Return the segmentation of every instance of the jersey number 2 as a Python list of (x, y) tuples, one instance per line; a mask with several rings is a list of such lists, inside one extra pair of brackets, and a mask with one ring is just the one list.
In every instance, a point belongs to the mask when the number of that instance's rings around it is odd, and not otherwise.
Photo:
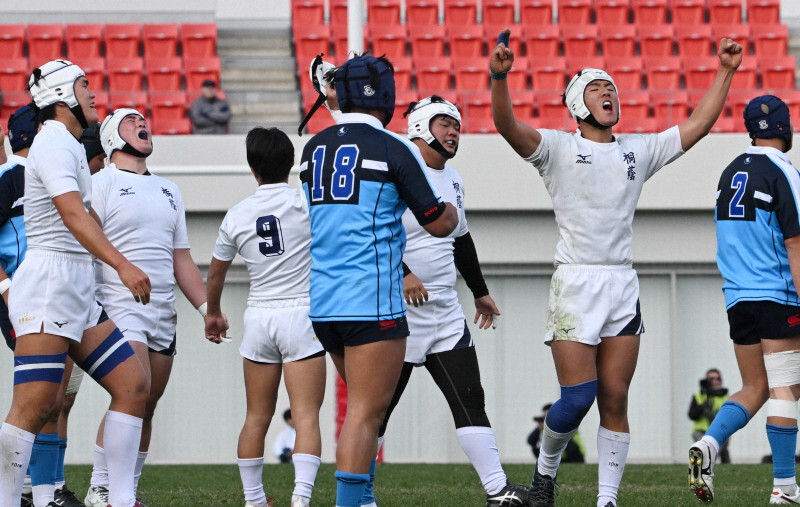
[[(358, 160), (359, 150), (357, 145), (342, 145), (336, 151), (333, 163), (333, 169), (328, 190), (331, 199), (339, 201), (350, 199), (353, 194), (355, 183), (354, 171)], [(311, 197), (313, 201), (321, 201), (325, 200), (326, 187), (323, 181), (323, 174), (326, 146), (322, 145), (315, 149), (312, 159), (313, 164)]]
[(265, 256), (274, 256), (281, 255), (284, 251), (284, 247), (282, 239), (282, 234), (279, 217), (272, 215), (259, 217), (256, 222), (256, 231), (258, 236), (266, 241), (259, 242), (259, 251)]
[(731, 188), (736, 190), (736, 191), (729, 205), (729, 216), (732, 218), (745, 218), (745, 207), (741, 203), (746, 187), (748, 177), (748, 173), (744, 172), (738, 172), (732, 177)]

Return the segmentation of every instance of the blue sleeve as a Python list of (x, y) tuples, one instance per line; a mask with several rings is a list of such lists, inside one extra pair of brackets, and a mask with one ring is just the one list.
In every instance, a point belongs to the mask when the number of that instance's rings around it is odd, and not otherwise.
[(416, 154), (407, 145), (395, 151), (390, 168), (394, 175), (399, 195), (405, 202), (414, 215), (420, 225), (425, 225), (432, 222), (444, 212), (445, 204), (430, 183), (421, 164), (421, 157), (417, 158)]

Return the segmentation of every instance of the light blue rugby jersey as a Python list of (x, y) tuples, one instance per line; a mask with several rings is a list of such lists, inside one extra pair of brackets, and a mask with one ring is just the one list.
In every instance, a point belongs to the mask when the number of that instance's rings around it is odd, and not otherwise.
[(25, 159), (16, 155), (11, 155), (6, 164), (0, 165), (0, 265), (11, 279), (24, 258), (27, 247), (27, 239), (23, 214), (23, 207)]
[(723, 286), (727, 310), (740, 301), (770, 300), (782, 304), (800, 306), (800, 302), (792, 280), (784, 239), (800, 234), (800, 174), (791, 164), (787, 156), (776, 149), (765, 147), (750, 147), (724, 170), (719, 182), (716, 201), (717, 263), (725, 282)]
[(310, 318), (315, 321), (364, 321), (389, 320), (405, 316), (401, 263), (406, 241), (401, 216), (409, 207), (421, 224), (431, 223), (445, 210), (441, 199), (429, 182), (423, 168), (424, 163), (417, 148), (407, 140), (384, 130), (377, 119), (369, 115), (350, 113), (341, 116), (337, 125), (328, 128), (314, 136), (304, 148), (301, 160), (301, 179), (309, 204), (311, 223), (311, 239)]

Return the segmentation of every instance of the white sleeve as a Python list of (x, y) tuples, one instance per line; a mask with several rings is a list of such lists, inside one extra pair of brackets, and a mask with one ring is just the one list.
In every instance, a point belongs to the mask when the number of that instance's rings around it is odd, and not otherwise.
[(229, 212), (224, 218), (219, 230), (219, 234), (213, 251), (213, 257), (221, 261), (230, 262), (235, 258), (237, 251), (237, 247), (233, 240), (230, 238), (229, 227)]
[(675, 160), (684, 154), (681, 143), (679, 127), (674, 126), (658, 134), (643, 135), (650, 158), (650, 165), (647, 169), (646, 179), (648, 179), (664, 166)]
[(111, 174), (110, 171), (100, 171), (91, 177), (92, 185), (92, 208), (100, 218), (101, 224), (105, 224), (106, 218), (107, 208), (110, 184), (110, 178), (106, 174)]
[(185, 213), (185, 208), (181, 193), (176, 185), (174, 192), (177, 203), (178, 213), (177, 222), (173, 238), (173, 249), (189, 249), (190, 247), (188, 236)]
[(36, 155), (36, 171), (48, 194), (51, 199), (64, 194), (75, 191), (80, 192), (80, 188), (78, 180), (78, 170), (80, 162), (72, 151), (63, 146), (55, 146), (51, 149), (39, 150)]
[(550, 161), (557, 158), (551, 151), (559, 147), (559, 142), (558, 135), (566, 133), (549, 129), (537, 129), (542, 138), (537, 148), (532, 155), (523, 159), (532, 164), (538, 171), (541, 176), (544, 176), (551, 166)]

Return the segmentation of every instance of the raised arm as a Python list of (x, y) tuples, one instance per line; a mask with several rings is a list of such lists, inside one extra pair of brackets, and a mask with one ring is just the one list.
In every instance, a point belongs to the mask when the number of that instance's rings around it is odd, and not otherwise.
[(514, 54), (507, 46), (510, 36), (510, 29), (506, 28), (499, 36), (497, 45), (490, 55), (491, 92), (492, 108), (494, 124), (498, 131), (514, 150), (522, 157), (528, 157), (536, 151), (542, 138), (538, 131), (526, 123), (518, 120), (514, 116), (513, 108), (506, 79), (507, 72), (513, 67)]
[(718, 46), (718, 56), (720, 60), (719, 68), (712, 85), (695, 108), (690, 117), (679, 127), (682, 149), (686, 152), (701, 139), (708, 134), (724, 108), (726, 98), (735, 72), (742, 60), (743, 54), (743, 47), (731, 39), (722, 38)]

